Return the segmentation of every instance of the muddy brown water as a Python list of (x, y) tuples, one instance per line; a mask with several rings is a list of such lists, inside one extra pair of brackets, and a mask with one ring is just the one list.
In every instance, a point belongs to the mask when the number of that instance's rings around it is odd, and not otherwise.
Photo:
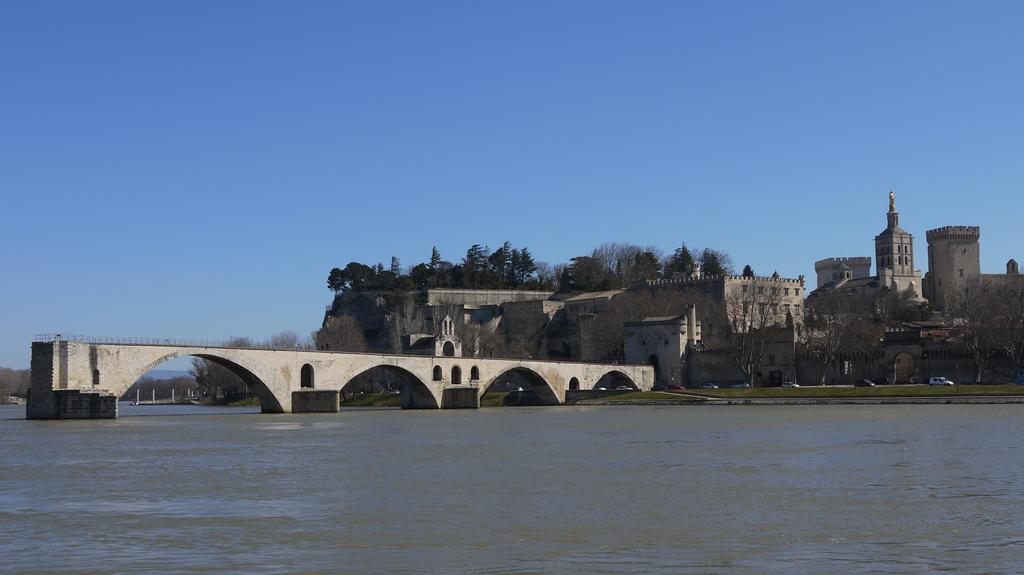
[(753, 406), (500, 408), (463, 411), (356, 410), (321, 415), (261, 415), (245, 409), (174, 406), (130, 407), (122, 403), (122, 418), (115, 421), (24, 421), (23, 406), (0, 406), (0, 572), (21, 573), (799, 573), (1024, 573), (1024, 405)]

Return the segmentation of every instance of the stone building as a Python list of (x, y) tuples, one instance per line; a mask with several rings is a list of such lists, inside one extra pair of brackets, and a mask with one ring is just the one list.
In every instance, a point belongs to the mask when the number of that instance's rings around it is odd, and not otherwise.
[[(696, 305), (689, 305), (685, 315), (666, 317), (653, 317), (625, 324), (625, 361), (644, 363), (654, 366), (656, 384), (665, 387), (677, 385), (689, 388), (700, 388), (705, 384), (727, 385), (744, 382), (748, 379), (737, 363), (727, 342), (709, 346), (702, 338), (704, 321), (697, 321)], [(760, 365), (752, 375), (753, 383), (756, 387), (781, 386), (785, 381), (798, 382), (798, 351), (800, 336), (792, 320), (765, 330), (765, 344)]]
[(928, 246), (928, 271), (925, 277), (925, 295), (936, 309), (946, 308), (959, 280), (978, 277), (981, 273), (980, 266), (980, 226), (947, 226), (926, 231)]
[(797, 278), (784, 278), (775, 273), (771, 277), (737, 275), (711, 276), (702, 275), (699, 269), (692, 276), (683, 278), (648, 280), (635, 284), (631, 289), (668, 290), (675, 290), (696, 296), (705, 296), (718, 305), (716, 312), (704, 313), (702, 334), (707, 338), (722, 335), (727, 326), (732, 325), (735, 318), (730, 316), (728, 302), (745, 294), (763, 293), (767, 290), (776, 290), (774, 317), (775, 323), (782, 325), (791, 318), (798, 329), (803, 325), (804, 317), (805, 278), (801, 275)]
[(820, 288), (826, 284), (852, 280), (861, 280), (870, 277), (871, 273), (872, 260), (868, 257), (832, 257), (815, 262), (815, 270), (817, 278), (815, 289)]
[(874, 238), (876, 275), (870, 276), (870, 257), (827, 258), (816, 262), (817, 286), (809, 298), (831, 293), (865, 294), (884, 289), (900, 292), (909, 292), (915, 301), (924, 302), (924, 295), (920, 270), (915, 269), (913, 236), (899, 225), (899, 214), (896, 210), (894, 193), (890, 192), (886, 228)]
[(1019, 275), (1019, 267), (1015, 259), (1011, 259), (1006, 263), (1005, 274), (985, 274), (981, 272), (980, 257), (980, 226), (946, 226), (927, 231), (929, 268), (925, 278), (925, 294), (936, 309), (944, 310), (949, 306), (958, 286), (962, 281), (980, 277), (992, 281), (1004, 281)]
[(689, 363), (687, 359), (688, 355), (692, 355), (701, 341), (701, 325), (696, 318), (696, 306), (690, 304), (685, 315), (665, 317), (650, 317), (637, 322), (626, 322), (625, 327), (625, 361), (631, 363), (645, 363), (653, 366), (655, 371), (655, 384), (664, 387), (686, 385), (687, 378), (685, 371)]

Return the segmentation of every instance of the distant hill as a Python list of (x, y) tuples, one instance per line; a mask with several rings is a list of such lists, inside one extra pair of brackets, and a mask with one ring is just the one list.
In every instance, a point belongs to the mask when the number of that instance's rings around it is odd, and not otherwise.
[(187, 370), (165, 370), (158, 369), (147, 372), (142, 378), (157, 379), (157, 380), (164, 379), (173, 379), (179, 377), (191, 377), (191, 373)]

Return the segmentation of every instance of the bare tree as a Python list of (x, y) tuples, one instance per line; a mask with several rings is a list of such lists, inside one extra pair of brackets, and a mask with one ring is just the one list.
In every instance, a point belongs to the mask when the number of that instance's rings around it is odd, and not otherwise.
[(1020, 276), (1013, 277), (1008, 276), (995, 287), (994, 297), (997, 308), (995, 331), (996, 343), (1010, 358), (1016, 372), (1024, 371), (1024, 277)]
[(390, 315), (389, 340), (394, 353), (401, 353), (403, 349), (403, 341), (411, 334), (424, 332), (425, 326), (425, 320), (421, 306), (416, 305), (409, 297), (396, 306), (395, 311)]
[[(248, 396), (248, 387), (242, 379), (226, 367), (202, 358), (193, 358), (191, 373), (197, 384), (204, 392), (206, 396), (212, 399), (240, 399)], [(240, 337), (234, 337), (225, 344), (229, 347), (247, 348), (254, 346), (250, 338)]]
[(268, 343), (268, 347), (275, 349), (301, 349), (301, 338), (295, 331), (287, 330), (272, 335)]
[(315, 334), (316, 348), (323, 350), (360, 352), (365, 351), (367, 347), (362, 327), (357, 319), (349, 315), (339, 315), (329, 317), (322, 328)]
[(872, 322), (872, 302), (861, 296), (842, 294), (827, 294), (808, 300), (805, 321), (807, 333), (807, 350), (821, 362), (820, 384), (824, 385), (828, 369), (842, 352), (863, 351), (878, 341), (881, 326)]
[(725, 303), (729, 327), (728, 342), (733, 360), (745, 375), (748, 383), (753, 386), (755, 376), (763, 361), (766, 348), (771, 339), (773, 330), (784, 325), (784, 316), (780, 316), (779, 306), (782, 299), (782, 290), (774, 281), (755, 278), (749, 282), (745, 282), (726, 294)]
[(30, 370), (17, 370), (6, 368), (0, 368), (0, 404), (7, 401), (8, 396), (14, 396), (25, 397), (30, 384), (31, 379)]
[(959, 327), (957, 341), (971, 356), (975, 365), (975, 383), (981, 383), (984, 370), (992, 357), (997, 344), (997, 334), (996, 319), (999, 307), (992, 282), (980, 277), (963, 279), (955, 286), (953, 303), (949, 310)]

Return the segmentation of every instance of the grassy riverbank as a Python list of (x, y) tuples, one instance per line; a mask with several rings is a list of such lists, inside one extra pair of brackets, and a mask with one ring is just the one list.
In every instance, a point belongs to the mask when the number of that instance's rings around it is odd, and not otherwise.
[(205, 398), (201, 401), (201, 405), (235, 407), (257, 407), (261, 406), (260, 400), (254, 396), (247, 398), (227, 401), (222, 399), (214, 400), (209, 398)]
[(387, 394), (375, 393), (370, 394), (360, 394), (348, 396), (340, 402), (341, 407), (400, 407), (401, 403), (401, 399), (399, 394), (391, 393)]
[(830, 386), (814, 387), (782, 388), (713, 389), (686, 390), (686, 393), (710, 398), (734, 399), (743, 398), (860, 398), (891, 397), (939, 397), (972, 396), (1024, 396), (1024, 386), (1010, 385), (965, 385), (943, 386), (910, 385), (904, 386), (853, 387), (834, 387)]

